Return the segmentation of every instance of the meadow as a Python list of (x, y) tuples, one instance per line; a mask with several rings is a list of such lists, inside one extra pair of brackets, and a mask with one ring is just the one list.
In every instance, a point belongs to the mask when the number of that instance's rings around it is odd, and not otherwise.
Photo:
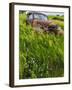
[[(62, 35), (63, 36), (52, 34), (35, 32), (35, 31), (32, 27), (31, 25), (26, 26), (26, 14), (24, 13), (20, 13), (19, 16), (19, 78), (22, 79), (26, 79), (41, 78), (59, 77), (63, 77), (64, 75), (64, 36)], [(63, 16), (62, 19), (63, 20), (57, 19), (58, 18), (62, 18), (60, 17), (56, 16), (58, 17), (56, 19), (53, 19), (53, 16), (49, 17), (49, 19), (51, 19), (60, 26), (61, 26), (63, 30), (64, 29)]]

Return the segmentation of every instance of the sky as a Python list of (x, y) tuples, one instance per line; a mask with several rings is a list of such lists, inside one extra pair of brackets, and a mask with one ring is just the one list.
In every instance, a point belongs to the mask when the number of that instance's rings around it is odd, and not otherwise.
[(49, 15), (60, 15), (61, 16), (65, 14), (62, 12), (43, 12), (44, 14)]
[[(60, 16), (64, 15), (64, 12), (39, 12), (47, 15), (60, 15)], [(28, 11), (27, 10), (27, 12), (28, 12)]]

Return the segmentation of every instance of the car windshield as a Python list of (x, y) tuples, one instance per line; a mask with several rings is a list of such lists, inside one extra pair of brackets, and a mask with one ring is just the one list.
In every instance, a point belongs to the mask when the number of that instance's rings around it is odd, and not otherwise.
[(34, 14), (34, 18), (40, 20), (45, 20), (46, 21), (47, 20), (47, 16), (42, 14)]
[(47, 20), (47, 16), (43, 15), (40, 14), (39, 16), (41, 20)]

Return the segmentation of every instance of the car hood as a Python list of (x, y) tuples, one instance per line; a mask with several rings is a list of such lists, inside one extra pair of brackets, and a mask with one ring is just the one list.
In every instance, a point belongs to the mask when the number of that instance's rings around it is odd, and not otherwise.
[(52, 21), (50, 20), (46, 21), (42, 20), (37, 20), (37, 24), (42, 24), (40, 25), (47, 26), (53, 24), (54, 25)]

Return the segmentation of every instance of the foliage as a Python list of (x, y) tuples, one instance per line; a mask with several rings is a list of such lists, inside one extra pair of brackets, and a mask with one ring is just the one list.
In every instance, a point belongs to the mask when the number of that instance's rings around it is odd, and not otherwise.
[(19, 21), (20, 19), (19, 25), (20, 29), (19, 34), (19, 60), (20, 58), (19, 65), (19, 77), (20, 79), (37, 78), (41, 78), (56, 77), (62, 77), (64, 74), (64, 36), (57, 36), (59, 35), (55, 36), (54, 34), (49, 34), (41, 32), (35, 32), (35, 30), (33, 30), (33, 28), (29, 25), (27, 26), (25, 22), (26, 21), (26, 17), (25, 13), (21, 13), (23, 14), (20, 14)]
[(61, 21), (64, 21), (64, 16), (53, 16), (51, 15), (47, 17), (50, 19), (59, 20)]
[(53, 22), (59, 26), (64, 30), (64, 16), (48, 16), (48, 19), (53, 21)]
[(64, 30), (64, 22), (62, 21), (56, 20), (52, 20), (53, 22), (59, 26)]

